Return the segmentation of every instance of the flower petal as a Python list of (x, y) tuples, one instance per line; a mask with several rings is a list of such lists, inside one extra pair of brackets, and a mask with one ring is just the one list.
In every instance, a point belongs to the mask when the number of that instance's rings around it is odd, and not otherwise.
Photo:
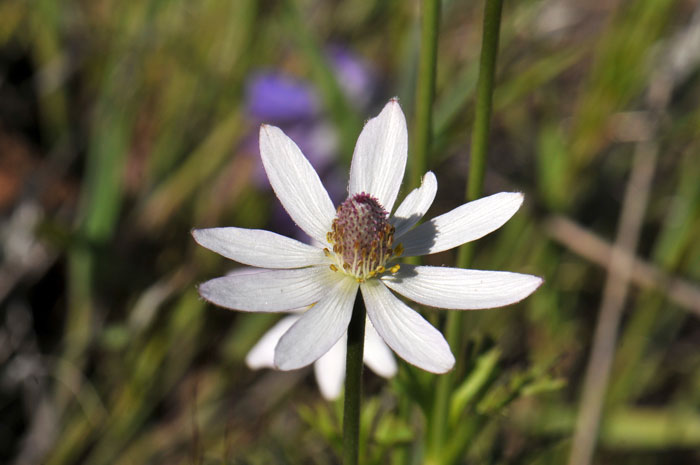
[(336, 400), (340, 395), (345, 377), (345, 372), (347, 337), (346, 333), (329, 350), (314, 363), (314, 371), (316, 380), (323, 397), (328, 400)]
[(201, 245), (225, 257), (247, 265), (266, 268), (295, 268), (318, 264), (325, 263), (324, 253), (321, 249), (269, 231), (238, 228), (234, 227), (218, 228), (192, 230), (193, 238)]
[(378, 280), (369, 280), (361, 285), (362, 293), (367, 309), (368, 315), (374, 327), (388, 345), (401, 357), (408, 362), (427, 371), (435, 373), (444, 373), (450, 370), (454, 365), (455, 360), (446, 341), (440, 332), (431, 325), (421, 316), (398, 299)]
[(352, 313), (358, 285), (355, 280), (346, 277), (340, 279), (332, 289), (326, 291), (326, 295), (306, 312), (302, 316), (285, 334), (281, 339), (275, 351), (275, 365), (282, 370), (291, 370), (303, 367), (315, 361), (328, 351), (340, 338), (346, 332)]
[(376, 331), (368, 318), (365, 328), (364, 355), (364, 363), (376, 374), (385, 378), (391, 378), (397, 373), (397, 363), (391, 351)]
[(404, 256), (417, 256), (435, 253), (451, 249), (462, 244), (475, 240), (499, 228), (514, 215), (522, 203), (524, 196), (520, 193), (511, 193), (503, 192), (467, 203), (418, 226), (414, 229), (407, 232), (401, 239), (404, 249)]
[(482, 309), (500, 307), (520, 301), (536, 290), (543, 282), (542, 278), (536, 276), (511, 272), (475, 270), (444, 267), (418, 266), (403, 264), (396, 274), (383, 276), (382, 280), (390, 289), (420, 304), (447, 309)]
[(266, 312), (276, 312), (287, 311), (312, 304), (316, 302), (329, 292), (338, 278), (326, 266), (286, 270), (267, 270), (256, 273), (239, 273), (214, 279), (199, 285), (198, 290), (201, 296), (206, 300), (214, 304), (227, 308), (245, 311)]
[(262, 368), (274, 368), (274, 354), (275, 348), (283, 334), (300, 318), (297, 314), (283, 318), (264, 334), (248, 353), (245, 359), (246, 365), (251, 369), (256, 370)]
[(432, 204), (437, 191), (437, 181), (435, 176), (432, 172), (428, 171), (423, 177), (421, 186), (410, 192), (399, 206), (391, 219), (392, 223), (396, 229), (395, 234), (395, 238), (399, 239), (402, 235), (415, 225), (425, 214)]
[(278, 128), (270, 125), (262, 125), (260, 132), (260, 151), (263, 164), (271, 185), (275, 193), (283, 206), (295, 223), (311, 237), (324, 243), (326, 234), (330, 229), (332, 221), (335, 216), (335, 211), (332, 201), (314, 169), (294, 142)]
[(373, 195), (377, 198), (386, 211), (390, 212), (396, 199), (403, 177), (407, 158), (407, 134), (406, 121), (397, 99), (391, 99), (380, 114), (366, 123), (358, 139), (354, 152), (351, 166), (348, 192), (350, 196), (363, 192)]

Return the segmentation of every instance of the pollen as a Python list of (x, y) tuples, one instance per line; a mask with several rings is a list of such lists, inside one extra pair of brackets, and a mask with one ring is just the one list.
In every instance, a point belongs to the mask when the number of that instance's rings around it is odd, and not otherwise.
[(324, 248), (324, 253), (333, 259), (335, 264), (330, 266), (333, 271), (340, 271), (356, 278), (358, 282), (363, 282), (367, 279), (375, 277), (387, 271), (394, 273), (398, 270), (398, 265), (394, 265), (387, 268), (387, 262), (393, 258), (399, 256), (403, 250), (401, 244), (392, 249), (394, 238), (395, 229), (388, 220), (388, 213), (377, 199), (366, 193), (360, 193), (347, 198), (338, 208), (336, 218), (332, 221), (332, 226), (326, 237), (333, 251)]

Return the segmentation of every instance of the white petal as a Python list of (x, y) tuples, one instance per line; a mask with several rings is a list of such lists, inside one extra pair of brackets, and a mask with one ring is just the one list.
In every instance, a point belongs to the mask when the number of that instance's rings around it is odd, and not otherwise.
[(408, 362), (430, 372), (437, 373), (444, 373), (450, 370), (454, 365), (455, 360), (447, 343), (441, 333), (416, 312), (407, 306), (391, 293), (380, 280), (367, 280), (361, 287), (367, 310), (368, 315), (374, 327), (388, 345), (402, 358)]
[(347, 342), (347, 335), (345, 333), (331, 349), (317, 360), (314, 364), (315, 377), (322, 395), (325, 399), (330, 400), (337, 399), (340, 395), (345, 377), (346, 350)]
[(325, 296), (306, 312), (302, 316), (285, 334), (281, 339), (275, 351), (275, 365), (282, 370), (291, 370), (303, 367), (315, 361), (328, 351), (341, 337), (346, 332), (352, 313), (358, 285), (354, 279), (346, 278), (338, 281), (335, 287), (327, 291)]
[(282, 319), (264, 334), (261, 338), (246, 355), (245, 361), (248, 367), (255, 370), (262, 368), (274, 368), (274, 354), (275, 348), (283, 334), (301, 317), (295, 315), (289, 316)]
[(522, 203), (523, 197), (521, 193), (511, 193), (503, 192), (467, 203), (433, 219), (407, 232), (401, 239), (404, 249), (404, 256), (417, 256), (435, 253), (451, 249), (462, 244), (475, 240), (499, 228), (514, 215)]
[(335, 210), (332, 202), (314, 169), (294, 142), (277, 127), (262, 124), (260, 132), (260, 151), (263, 164), (271, 185), (278, 198), (290, 216), (300, 228), (313, 238), (325, 244), (325, 235), (330, 229), (332, 221), (335, 216)]
[(390, 212), (396, 199), (404, 173), (407, 155), (407, 135), (406, 120), (397, 100), (391, 99), (380, 114), (366, 123), (358, 139), (354, 152), (351, 166), (348, 190), (349, 195), (365, 192), (375, 196), (386, 210)]
[(432, 204), (437, 191), (437, 181), (435, 176), (432, 172), (428, 171), (423, 177), (421, 186), (410, 192), (399, 206), (393, 216), (391, 220), (396, 229), (395, 234), (395, 238), (399, 238), (419, 221), (425, 214)]
[(336, 274), (324, 266), (285, 270), (266, 270), (262, 272), (245, 274), (241, 273), (214, 279), (201, 284), (198, 288), (200, 295), (209, 302), (227, 308), (245, 311), (268, 312), (276, 312), (287, 311), (309, 305), (316, 302), (329, 292), (338, 278)]
[(260, 273), (264, 273), (270, 271), (269, 269), (252, 267), (248, 266), (240, 267), (232, 269), (227, 272), (225, 276), (236, 276), (251, 275)]
[(392, 352), (377, 333), (368, 317), (365, 329), (364, 354), (364, 363), (376, 374), (385, 378), (391, 378), (397, 373), (397, 364)]
[(318, 264), (325, 263), (323, 251), (319, 248), (308, 245), (296, 240), (268, 231), (247, 229), (231, 227), (220, 228), (200, 229), (192, 231), (193, 236), (199, 244), (225, 257), (247, 265), (266, 268), (295, 268)]
[(542, 279), (536, 276), (509, 272), (474, 270), (444, 267), (416, 266), (404, 264), (396, 274), (386, 276), (381, 279), (388, 287), (400, 294), (420, 304), (447, 309), (481, 309), (505, 306), (522, 300), (536, 290), (542, 284)]
[[(262, 273), (266, 273), (273, 270), (268, 269), (245, 266), (229, 270), (224, 276), (228, 277), (235, 276), (252, 275)], [(290, 313), (302, 313), (310, 308), (310, 305), (300, 307), (296, 308), (292, 308), (284, 311)], [(329, 281), (331, 287), (335, 281), (331, 278)]]

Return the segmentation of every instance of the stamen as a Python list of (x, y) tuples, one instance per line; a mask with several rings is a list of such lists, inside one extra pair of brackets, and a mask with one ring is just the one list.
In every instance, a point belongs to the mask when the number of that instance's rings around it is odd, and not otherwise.
[[(400, 244), (392, 250), (395, 229), (388, 220), (388, 213), (379, 203), (377, 199), (365, 193), (360, 193), (349, 198), (338, 207), (336, 217), (332, 223), (331, 229), (326, 236), (332, 250), (324, 249), (324, 253), (336, 262), (331, 268), (335, 271), (341, 271), (356, 278), (358, 282), (363, 282), (367, 279), (375, 277), (387, 271), (386, 263), (396, 257), (404, 250)], [(395, 264), (390, 270), (398, 269)]]

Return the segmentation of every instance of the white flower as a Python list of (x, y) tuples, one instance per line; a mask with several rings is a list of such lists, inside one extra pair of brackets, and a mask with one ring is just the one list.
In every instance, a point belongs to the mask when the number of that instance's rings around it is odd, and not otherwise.
[(243, 311), (282, 312), (313, 305), (281, 337), (275, 349), (274, 362), (278, 369), (291, 370), (311, 364), (330, 350), (346, 334), (358, 288), (362, 293), (369, 320), (386, 344), (407, 362), (434, 373), (445, 373), (454, 366), (454, 358), (442, 334), (394, 295), (392, 291), (423, 305), (457, 310), (493, 308), (517, 302), (532, 293), (543, 282), (539, 277), (516, 273), (398, 264), (399, 256), (420, 256), (444, 251), (481, 237), (499, 228), (517, 211), (523, 200), (521, 193), (499, 193), (466, 204), (413, 228), (431, 205), (437, 189), (437, 182), (432, 172), (426, 173), (421, 186), (410, 193), (390, 217), (404, 173), (407, 154), (407, 132), (405, 119), (397, 100), (391, 100), (377, 117), (366, 123), (356, 145), (351, 166), (348, 197), (336, 210), (318, 176), (296, 145), (279, 128), (263, 125), (260, 132), (260, 147), (263, 164), (274, 191), (289, 215), (320, 246), (312, 246), (271, 232), (230, 227), (196, 230), (192, 233), (198, 243), (230, 259), (267, 270), (253, 275), (228, 276), (211, 280), (199, 286), (201, 296), (214, 304)]

